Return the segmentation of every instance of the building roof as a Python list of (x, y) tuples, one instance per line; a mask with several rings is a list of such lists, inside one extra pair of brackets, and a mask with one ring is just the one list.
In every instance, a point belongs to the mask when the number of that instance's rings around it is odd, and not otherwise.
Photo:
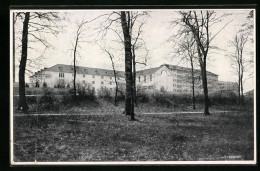
[[(84, 67), (80, 66), (76, 66), (77, 73), (80, 74), (98, 75), (105, 76), (114, 76), (114, 71), (112, 70), (96, 68)], [(73, 65), (72, 65), (57, 64), (47, 69), (44, 70), (48, 71), (60, 72), (69, 73), (73, 73)], [(124, 72), (122, 71), (116, 71), (118, 77), (124, 77)]]
[[(183, 70), (187, 71), (191, 71), (191, 68), (179, 66), (177, 65), (164, 64), (160, 66), (165, 66), (170, 69), (180, 70), (184, 71)], [(219, 75), (208, 71), (207, 70), (207, 74), (214, 75), (214, 76), (218, 76)], [(196, 69), (194, 69), (194, 72), (200, 72), (200, 70)]]
[[(172, 69), (176, 70), (189, 71), (191, 70), (191, 68), (183, 67), (175, 65), (165, 64), (163, 64), (158, 67), (148, 69), (142, 70), (136, 72), (137, 75), (148, 75), (155, 72), (162, 67), (165, 66), (169, 69), (171, 70)], [(207, 71), (207, 73), (215, 76), (219, 76), (217, 74)], [(200, 70), (196, 69), (194, 69), (195, 74), (196, 73), (199, 72), (200, 74)]]
[(157, 70), (161, 68), (161, 66), (153, 68), (151, 68), (143, 70), (137, 71), (136, 70), (136, 75), (148, 75), (153, 73), (157, 71)]
[[(96, 68), (92, 68), (88, 67), (77, 66), (77, 73), (80, 74), (98, 75), (105, 76), (114, 76), (114, 71), (112, 70)], [(138, 71), (136, 71), (136, 75), (148, 75), (153, 73), (160, 69), (161, 67), (165, 66), (169, 69), (181, 70), (190, 71), (191, 69), (192, 68), (183, 67), (175, 65), (165, 64), (164, 64), (157, 67), (151, 68)], [(73, 73), (73, 65), (57, 64), (49, 68), (45, 68), (35, 73), (35, 75), (37, 75), (44, 71), (62, 72), (67, 73)], [(115, 71), (117, 72), (117, 76), (122, 77), (126, 76), (124, 71)], [(207, 73), (215, 76), (219, 76), (218, 75), (211, 72), (207, 71)], [(194, 72), (200, 72), (200, 70), (196, 69), (195, 68)], [(29, 76), (31, 77), (35, 76), (33, 75), (34, 76)]]

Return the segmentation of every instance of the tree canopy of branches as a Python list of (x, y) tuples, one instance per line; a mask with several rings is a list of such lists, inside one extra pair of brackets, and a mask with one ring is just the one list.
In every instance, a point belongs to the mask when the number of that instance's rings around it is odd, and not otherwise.
[[(197, 58), (196, 55), (197, 55), (196, 48), (196, 44), (192, 34), (187, 33), (183, 35), (181, 40), (173, 40), (174, 51), (173, 52), (174, 57), (180, 58), (180, 62), (179, 63), (184, 60), (184, 61), (189, 63), (191, 68), (191, 77), (188, 77), (186, 81), (192, 84), (192, 99), (193, 109), (197, 108), (196, 107), (195, 102), (195, 75), (194, 70)], [(171, 37), (168, 41), (172, 41)]]
[(115, 90), (114, 105), (117, 105), (117, 100), (118, 88), (118, 84), (119, 84), (117, 80), (117, 73), (115, 65), (115, 60), (114, 62), (115, 58), (114, 56), (109, 50), (108, 51), (106, 47), (102, 47), (100, 46), (101, 49), (109, 56), (111, 63), (114, 75), (114, 80), (116, 85)]
[(76, 34), (75, 38), (75, 42), (73, 44), (73, 49), (71, 49), (73, 52), (73, 91), (75, 99), (77, 94), (76, 83), (76, 78), (77, 70), (76, 63), (77, 57), (75, 56), (79, 55), (78, 48), (80, 48), (80, 47), (79, 43), (82, 42), (85, 36), (84, 37), (84, 32), (86, 29), (85, 30), (84, 26), (87, 22), (86, 23), (83, 19), (80, 23), (77, 23), (77, 30), (75, 36)]
[(243, 81), (244, 73), (246, 70), (246, 65), (248, 61), (245, 59), (244, 58), (244, 54), (243, 54), (245, 46), (248, 40), (248, 36), (242, 34), (240, 35), (235, 35), (235, 36), (233, 40), (234, 41), (230, 41), (231, 45), (235, 48), (235, 52), (234, 55), (231, 56), (232, 63), (232, 67), (236, 69), (236, 71), (238, 78), (238, 88), (239, 102), (242, 102), (242, 104), (244, 103), (243, 92)]
[[(243, 93), (244, 89), (245, 72), (249, 71), (250, 68), (252, 68), (253, 61), (254, 60), (249, 57), (254, 55), (250, 54), (253, 53), (251, 49), (252, 48), (246, 48), (246, 45), (251, 42), (248, 41), (250, 40), (254, 41), (253, 40), (252, 38), (254, 25), (253, 24), (253, 11), (250, 11), (244, 24), (241, 24), (241, 28), (236, 34), (233, 38), (233, 40), (229, 41), (230, 47), (231, 45), (232, 52), (228, 54), (231, 60), (231, 67), (234, 69), (235, 73), (238, 77), (238, 93), (239, 103), (245, 104), (244, 103), (244, 97)], [(249, 73), (250, 76), (253, 73)]]
[[(135, 93), (136, 86), (135, 85), (136, 76), (135, 71), (136, 73), (135, 65), (138, 63), (145, 64), (147, 60), (147, 52), (146, 55), (142, 55), (146, 58), (142, 61), (141, 60), (136, 61), (136, 55), (140, 58), (141, 56), (140, 50), (141, 51), (147, 50), (144, 41), (141, 37), (142, 33), (142, 27), (145, 23), (148, 14), (147, 12), (133, 11), (114, 11), (106, 15), (105, 21), (101, 23), (100, 30), (102, 40), (108, 33), (114, 33), (119, 40), (112, 41), (124, 45), (125, 65), (126, 87), (125, 107), (125, 111), (126, 115), (130, 115), (132, 120), (134, 120), (134, 102), (136, 98)], [(139, 51), (139, 54), (137, 55), (136, 54), (136, 51)], [(120, 25), (121, 29), (118, 29)]]
[(28, 42), (37, 42), (41, 44), (46, 48), (52, 47), (51, 46), (51, 45), (46, 39), (44, 36), (46, 34), (53, 34), (55, 35), (59, 33), (58, 27), (57, 26), (55, 22), (60, 20), (60, 18), (58, 14), (54, 12), (45, 12), (47, 13), (39, 12), (27, 12), (23, 13), (17, 13), (17, 16), (23, 20), (22, 41), (22, 45), (21, 58), (19, 68), (19, 104), (18, 109), (23, 111), (27, 111), (29, 108), (26, 101), (25, 90), (25, 73), (28, 57), (28, 48), (34, 48), (29, 46), (28, 47)]
[(178, 13), (181, 15), (181, 23), (183, 27), (184, 28), (183, 33), (191, 32), (196, 43), (197, 52), (201, 71), (202, 83), (203, 84), (204, 100), (205, 105), (204, 110), (204, 115), (209, 115), (209, 108), (210, 102), (208, 94), (207, 71), (206, 67), (207, 65), (207, 58), (210, 45), (211, 42), (215, 37), (229, 22), (224, 25), (220, 30), (213, 35), (210, 32), (210, 27), (219, 22), (220, 18), (216, 17), (216, 15), (214, 11), (207, 10), (203, 11), (199, 11), (193, 10), (195, 11), (182, 11)]

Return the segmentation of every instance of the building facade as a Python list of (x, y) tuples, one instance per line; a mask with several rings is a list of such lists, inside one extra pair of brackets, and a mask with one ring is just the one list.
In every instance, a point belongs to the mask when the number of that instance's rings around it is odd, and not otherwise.
[[(142, 86), (147, 89), (165, 91), (169, 93), (180, 94), (191, 94), (192, 92), (192, 76), (191, 69), (189, 68), (177, 66), (175, 65), (164, 64), (158, 67), (140, 71), (137, 72), (137, 86)], [(209, 93), (214, 93), (217, 89), (218, 75), (210, 72), (207, 72), (208, 85), (208, 89)], [(194, 68), (194, 86), (195, 94), (202, 94), (203, 92), (200, 70), (195, 70)]]
[[(158, 91), (164, 91), (168, 93), (179, 94), (192, 94), (192, 86), (191, 69), (174, 65), (164, 64), (157, 67), (138, 71), (136, 73), (136, 81), (137, 89), (144, 89), (151, 92)], [(49, 68), (45, 68), (37, 72), (32, 76), (30, 78), (30, 86), (36, 86), (42, 87), (44, 83), (49, 87), (72, 87), (73, 85), (74, 74), (73, 72), (74, 70), (72, 65), (57, 64)], [(98, 90), (105, 87), (111, 90), (115, 89), (116, 83), (115, 85), (114, 70), (109, 70), (96, 68), (82, 67), (76, 67), (77, 72), (76, 77), (76, 84), (82, 86), (90, 85), (93, 89)], [(211, 72), (207, 72), (208, 90), (209, 94), (213, 93), (222, 89), (228, 90), (229, 89), (235, 90), (235, 83), (231, 82), (227, 83), (222, 81), (218, 81), (218, 75)], [(203, 92), (200, 70), (194, 70), (195, 86), (195, 94), (202, 94)], [(125, 84), (125, 73), (122, 71), (116, 71), (117, 78), (118, 84)]]

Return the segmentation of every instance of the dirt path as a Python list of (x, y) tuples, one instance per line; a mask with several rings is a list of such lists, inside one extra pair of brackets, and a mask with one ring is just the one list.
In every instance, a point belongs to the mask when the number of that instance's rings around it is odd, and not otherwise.
[[(75, 116), (74, 115), (78, 116), (93, 115), (112, 115), (107, 113), (105, 114), (71, 114), (63, 113), (43, 114), (36, 114), (38, 113), (29, 114), (15, 113), (17, 114), (12, 115), (16, 117), (29, 116), (62, 116), (71, 115)], [(179, 114), (201, 114), (204, 112), (192, 112), (187, 111), (183, 112), (167, 112), (151, 113), (142, 113), (141, 115), (162, 115)], [(210, 113), (214, 114), (227, 113), (235, 112), (237, 111), (215, 111)], [(137, 114), (139, 115), (141, 114)]]

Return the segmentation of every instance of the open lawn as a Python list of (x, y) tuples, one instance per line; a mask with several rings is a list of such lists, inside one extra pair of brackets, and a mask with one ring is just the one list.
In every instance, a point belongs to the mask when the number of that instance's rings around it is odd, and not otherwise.
[(183, 161), (206, 160), (253, 160), (253, 145), (254, 141), (253, 124), (253, 112), (245, 111), (241, 112), (237, 112), (214, 114), (207, 116), (200, 114), (155, 114), (151, 115), (147, 114), (140, 114), (136, 115), (137, 121), (129, 121), (129, 118), (121, 114), (82, 115), (40, 116), (14, 116), (14, 161), (97, 161)]

